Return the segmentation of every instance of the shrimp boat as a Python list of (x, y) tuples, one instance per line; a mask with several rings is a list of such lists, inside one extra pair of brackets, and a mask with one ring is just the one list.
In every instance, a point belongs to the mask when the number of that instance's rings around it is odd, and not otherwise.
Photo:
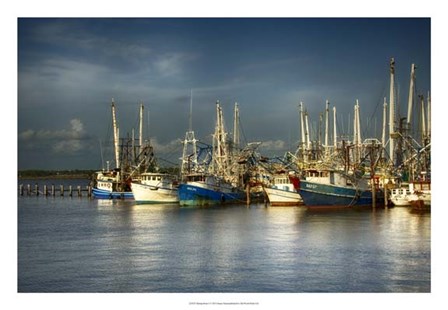
[[(198, 161), (199, 154), (197, 152), (196, 141), (191, 126), (191, 114), (190, 117), (190, 128), (186, 135), (184, 142), (184, 146), (182, 170), (183, 181), (179, 186), (179, 201), (181, 206), (202, 206), (217, 205), (246, 202), (246, 193), (238, 183), (239, 176), (232, 172), (232, 165), (225, 133), (222, 113), (222, 109), (218, 101), (216, 105), (217, 118), (215, 130), (213, 137), (213, 144), (211, 158), (206, 164), (201, 165)], [(187, 149), (190, 144), (194, 154), (189, 155)], [(235, 107), (237, 111), (237, 105)]]
[(125, 139), (121, 139), (120, 145), (119, 131), (117, 123), (114, 99), (112, 99), (111, 109), (112, 113), (113, 137), (115, 166), (114, 170), (109, 168), (109, 161), (107, 161), (107, 168), (97, 172), (93, 175), (92, 182), (92, 194), (94, 198), (101, 199), (130, 199), (134, 198), (131, 187), (131, 182), (139, 178), (140, 173), (147, 170), (154, 160), (152, 147), (148, 140), (143, 144), (143, 135), (142, 131), (143, 125), (143, 103), (140, 107), (140, 136), (138, 145), (135, 145), (134, 140), (129, 138)]
[(390, 199), (392, 203), (396, 206), (412, 206), (418, 208), (429, 208), (431, 204), (431, 181), (413, 181), (408, 184), (404, 184), (398, 188), (394, 189), (391, 189)]
[[(301, 180), (299, 192), (306, 206), (345, 206), (349, 207), (354, 206), (371, 206), (373, 201), (372, 191), (367, 179), (361, 178), (357, 178), (339, 171), (333, 170), (308, 170), (304, 179)], [(382, 191), (376, 189), (377, 198), (383, 197)]]
[(161, 173), (146, 172), (141, 174), (139, 182), (131, 182), (131, 189), (135, 200), (137, 204), (145, 204), (168, 203), (176, 203), (179, 201), (178, 194), (178, 185), (177, 181), (175, 177), (169, 174)]
[(263, 188), (265, 192), (271, 206), (296, 206), (304, 203), (298, 191), (300, 182), (299, 178), (292, 173), (288, 173), (284, 172), (286, 173), (275, 174), (273, 178), (273, 184), (270, 186), (264, 186)]
[(398, 206), (409, 206), (410, 204), (409, 195), (410, 197), (411, 192), (409, 188), (410, 187), (402, 186), (400, 187), (391, 189), (390, 192), (390, 196), (389, 198), (393, 205)]
[(411, 205), (414, 210), (430, 210), (431, 206), (431, 183), (429, 182), (419, 182), (417, 186), (414, 189), (413, 193), (409, 196), (409, 200)]
[(132, 199), (133, 197), (129, 181), (123, 179), (119, 170), (119, 169), (108, 171), (104, 171), (96, 172), (94, 176), (94, 185), (92, 189), (92, 194), (94, 198), (101, 199)]
[(202, 206), (222, 204), (238, 203), (245, 202), (246, 197), (246, 193), (223, 179), (213, 175), (197, 174), (191, 174), (186, 176), (186, 182), (179, 185), (179, 200), (181, 206)]

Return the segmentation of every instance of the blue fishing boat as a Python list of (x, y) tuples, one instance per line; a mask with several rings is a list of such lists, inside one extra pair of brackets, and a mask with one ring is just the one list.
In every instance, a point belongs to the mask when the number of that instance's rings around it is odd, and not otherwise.
[(181, 184), (180, 183), (178, 191), (180, 204), (182, 206), (202, 206), (226, 204), (237, 203), (241, 203), (246, 201), (246, 193), (237, 187), (235, 187), (222, 179), (211, 175), (207, 176), (202, 174), (192, 174), (187, 176), (187, 181)]
[[(227, 134), (224, 128), (223, 113), (219, 102), (216, 102), (216, 111), (217, 114), (215, 131), (213, 135), (213, 145), (209, 152), (205, 153), (201, 151), (197, 152), (196, 140), (190, 124), (190, 128), (186, 135), (184, 142), (183, 161), (181, 173), (182, 173), (182, 181), (178, 188), (179, 202), (181, 206), (204, 206), (246, 202), (246, 194), (241, 184), (241, 179), (235, 154), (231, 154), (227, 139)], [(238, 107), (235, 103), (235, 116), (238, 112)], [(238, 145), (237, 139), (234, 138), (234, 145)], [(197, 159), (202, 155), (206, 157), (202, 160)], [(192, 155), (187, 149), (191, 145)]]
[[(305, 178), (300, 181), (300, 187), (299, 192), (306, 206), (337, 206), (341, 207), (362, 206), (371, 206), (373, 202), (373, 197), (371, 187), (368, 179), (346, 174), (340, 171), (324, 170), (306, 170)], [(376, 188), (376, 201), (379, 202), (384, 198), (383, 192)]]
[(92, 188), (92, 194), (94, 198), (101, 199), (130, 199), (134, 198), (133, 194), (131, 190), (129, 182), (122, 182), (118, 171), (111, 171), (109, 172), (96, 172), (94, 179), (94, 185)]

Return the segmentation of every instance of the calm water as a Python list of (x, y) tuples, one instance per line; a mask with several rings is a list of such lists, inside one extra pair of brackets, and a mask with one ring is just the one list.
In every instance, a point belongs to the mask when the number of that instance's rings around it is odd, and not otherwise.
[(342, 210), (320, 211), (303, 207), (285, 208), (260, 205), (205, 208), (182, 208), (176, 205), (137, 205), (132, 201), (91, 200), (85, 197), (18, 197), (18, 292), (25, 292), (296, 292), (431, 292), (431, 214), (414, 214), (404, 207), (375, 210)]

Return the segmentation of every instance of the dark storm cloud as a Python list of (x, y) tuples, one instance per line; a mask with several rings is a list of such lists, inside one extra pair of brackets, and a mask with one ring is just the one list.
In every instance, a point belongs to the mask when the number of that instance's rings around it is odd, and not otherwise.
[[(18, 118), (19, 152), (29, 147), (30, 143), (47, 145), (53, 155), (76, 154), (84, 165), (94, 168), (98, 166), (98, 159), (92, 160), (95, 149), (99, 159), (100, 153), (97, 141), (106, 139), (110, 122), (110, 102), (115, 99), (120, 130), (123, 136), (137, 128), (138, 108), (142, 101), (149, 118), (146, 131), (157, 145), (156, 150), (175, 158), (168, 150), (183, 138), (188, 126), (190, 91), (193, 90), (193, 128), (200, 139), (208, 142), (214, 129), (215, 103), (218, 99), (222, 104), (228, 129), (232, 128), (232, 110), (235, 102), (239, 102), (241, 123), (246, 141), (262, 141), (266, 151), (279, 152), (295, 147), (298, 139), (298, 102), (303, 101), (315, 125), (327, 99), (338, 109), (339, 118), (346, 129), (356, 98), (360, 101), (362, 118), (366, 119), (378, 113), (378, 106), (388, 94), (389, 58), (395, 56), (397, 64), (397, 81), (400, 87), (401, 102), (406, 102), (410, 66), (413, 61), (418, 65), (418, 89), (424, 92), (430, 90), (430, 32), (429, 19), (226, 19), (170, 19), (166, 18), (138, 19), (95, 19), (83, 18), (61, 19), (33, 19), (21, 18), (18, 23), (18, 99)], [(73, 143), (61, 132), (71, 132), (70, 121), (76, 119), (83, 125), (83, 137), (92, 137)], [(61, 133), (59, 144), (50, 146), (43, 136)], [(19, 155), (19, 167), (29, 167), (26, 158), (34, 156), (30, 151)], [(64, 168), (63, 156), (57, 162)]]

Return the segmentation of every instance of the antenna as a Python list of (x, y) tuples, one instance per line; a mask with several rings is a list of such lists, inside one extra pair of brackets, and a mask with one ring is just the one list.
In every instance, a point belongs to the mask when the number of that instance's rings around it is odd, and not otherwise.
[(190, 105), (189, 122), (189, 130), (191, 133), (192, 129), (192, 112), (193, 96), (193, 92), (191, 88), (190, 93)]

